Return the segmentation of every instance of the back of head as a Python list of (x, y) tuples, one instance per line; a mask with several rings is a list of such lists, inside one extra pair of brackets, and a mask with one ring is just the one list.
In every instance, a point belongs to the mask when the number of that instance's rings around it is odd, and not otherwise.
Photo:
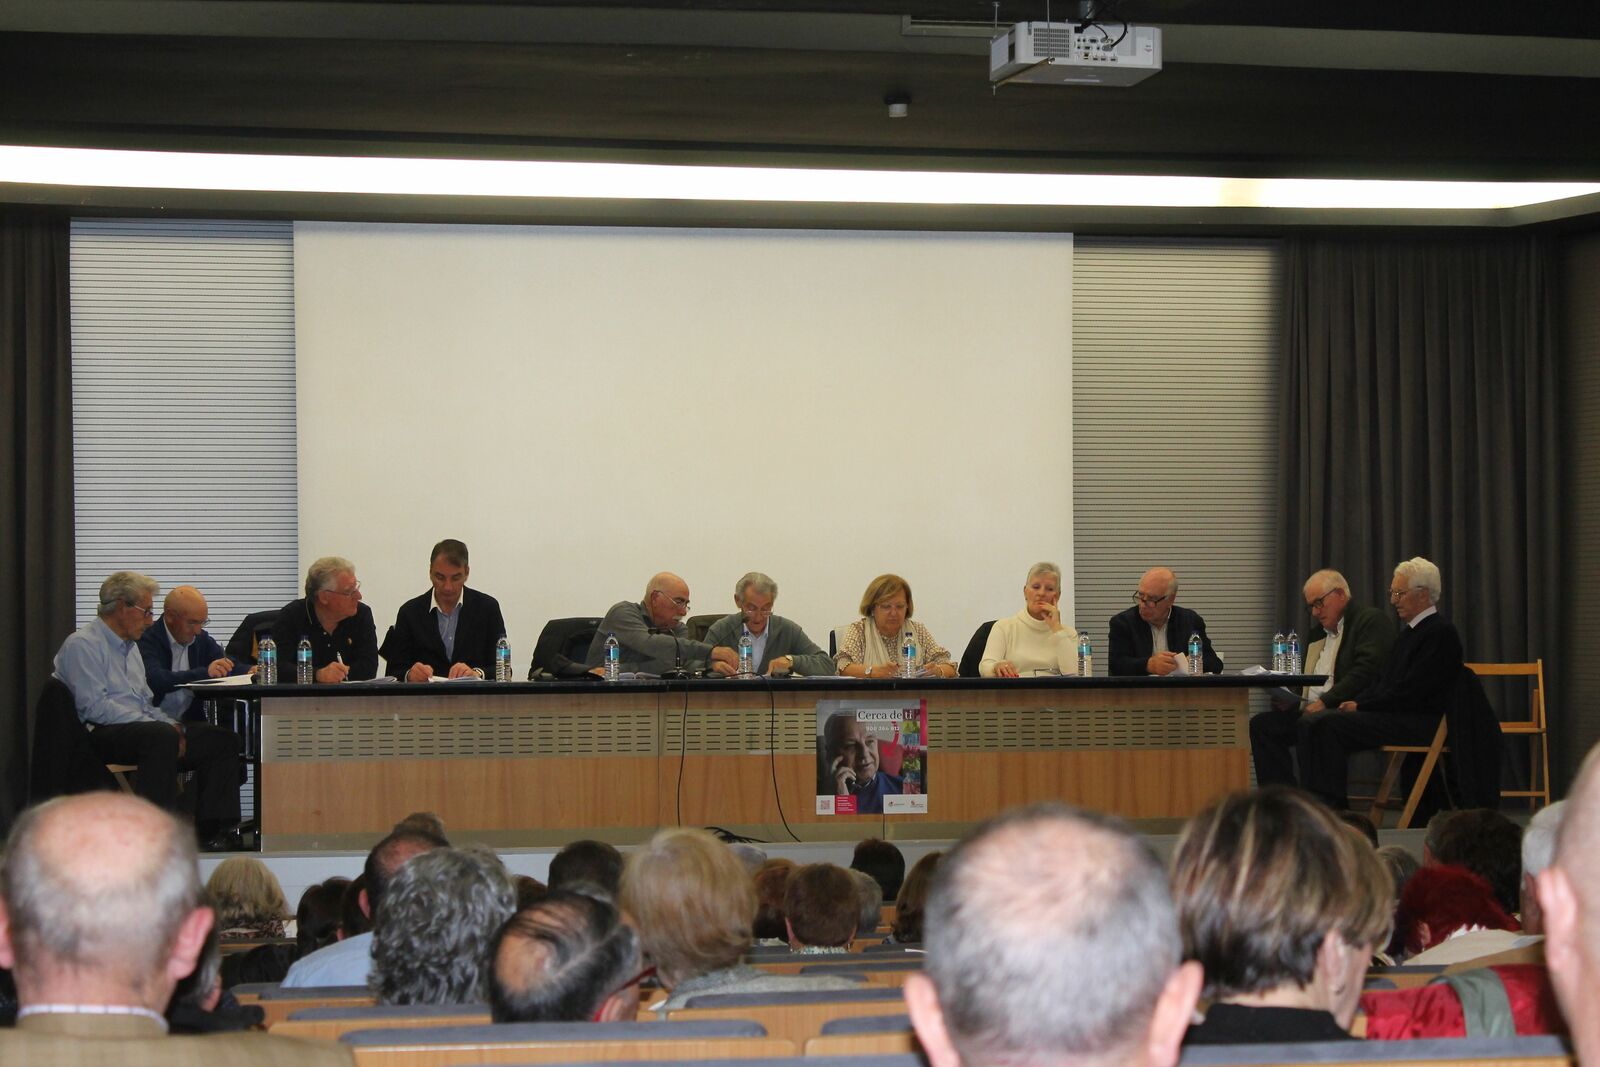
[(424, 811), (411, 813), (394, 825), (393, 832), (416, 831), (436, 837), (442, 841), (447, 841), (447, 836), (442, 819), (433, 812)]
[(296, 909), (296, 943), (297, 957), (306, 955), (335, 942), (340, 925), (342, 897), (351, 880), (341, 877), (332, 877), (320, 883), (309, 886), (302, 894)]
[(1033, 1064), (1072, 1059), (1108, 1059), (1129, 1052), (1140, 1042), (1165, 985), (1180, 961), (1180, 938), (1164, 874), (1154, 856), (1121, 822), (1102, 815), (1053, 804), (1015, 810), (987, 823), (945, 855), (936, 874), (927, 909), (927, 974), (937, 991), (945, 1026), (962, 1061), (969, 1064)]
[(340, 915), (339, 928), (342, 939), (356, 936), (370, 931), (372, 924), (371, 916), (362, 907), (362, 894), (366, 892), (367, 882), (367, 875), (363, 873), (344, 887), (340, 899)]
[(623, 922), (615, 905), (578, 893), (557, 889), (510, 918), (497, 934), (491, 952), (490, 1008), (494, 1022), (586, 1021), (593, 1018), (607, 996), (636, 974), (642, 961), (638, 932)]
[(870, 936), (876, 929), (881, 918), (882, 901), (880, 885), (871, 876), (858, 870), (849, 870), (856, 889), (858, 915), (856, 923), (856, 937)]
[(266, 865), (254, 857), (233, 856), (220, 863), (206, 883), (206, 891), (217, 912), (217, 925), (225, 930), (235, 926), (287, 918), (288, 906), (278, 879)]
[(561, 849), (551, 861), (547, 883), (549, 890), (570, 888), (578, 883), (597, 886), (613, 896), (618, 893), (623, 865), (623, 857), (615, 847), (604, 842), (586, 839), (570, 843)]
[(1421, 866), (1420, 860), (1406, 847), (1399, 845), (1384, 845), (1377, 850), (1378, 857), (1388, 871), (1394, 886), (1394, 903), (1398, 903), (1398, 898), (1408, 880)]
[(1406, 951), (1413, 954), (1438, 944), (1460, 929), (1473, 926), (1497, 930), (1515, 930), (1516, 923), (1497, 901), (1489, 883), (1476, 874), (1461, 867), (1432, 864), (1421, 868), (1409, 879), (1400, 897), (1396, 915), (1397, 937)]
[(895, 900), (895, 908), (892, 930), (895, 941), (901, 943), (920, 943), (924, 937), (924, 920), (928, 898), (938, 866), (944, 853), (939, 850), (923, 855), (913, 867)]
[(1525, 875), (1535, 876), (1551, 865), (1554, 860), (1557, 842), (1568, 801), (1562, 800), (1548, 805), (1536, 813), (1530, 820), (1522, 835), (1522, 867)]
[(397, 829), (378, 842), (369, 853), (363, 870), (364, 886), (367, 895), (369, 920), (375, 918), (381, 901), (391, 880), (402, 866), (413, 857), (435, 849), (448, 847), (448, 843), (444, 838), (426, 830), (413, 828)]
[(1392, 912), (1392, 880), (1372, 848), (1317, 801), (1293, 788), (1271, 787), (1228, 795), (1201, 812), (1183, 829), (1173, 858), (1171, 880), (1186, 957), (1202, 963), (1206, 997), (1221, 998), (1308, 986), (1314, 976), (1318, 951), (1330, 930), (1338, 933), (1346, 944), (1369, 951), (1387, 942)]
[(877, 838), (867, 838), (856, 845), (850, 865), (851, 869), (862, 871), (873, 877), (880, 884), (882, 900), (891, 901), (897, 896), (905, 874), (905, 860), (900, 850), (892, 844)]
[(805, 946), (838, 947), (847, 945), (855, 931), (859, 910), (854, 881), (846, 870), (831, 864), (809, 864), (797, 868), (789, 879), (784, 898), (785, 914), (796, 941)]
[(24, 812), (14, 826), (7, 847), (0, 887), (10, 918), (10, 938), (16, 957), (15, 973), (24, 1006), (39, 977), (75, 976), (102, 988), (120, 985), (131, 993), (161, 986), (161, 972), (183, 922), (197, 907), (201, 891), (193, 832), (147, 801), (123, 794), (92, 793), (60, 798)]
[[(200, 956), (192, 973), (178, 981), (174, 988), (167, 1014), (181, 1004), (204, 1010), (210, 1010), (210, 994), (216, 989), (222, 966), (221, 943), (218, 924), (214, 922), (208, 930)], [(200, 904), (204, 906), (216, 907), (207, 890), (202, 890)]]
[(515, 910), (515, 893), (511, 877), (494, 853), (476, 848), (439, 848), (414, 857), (397, 871), (374, 918), (371, 983), (382, 1004), (434, 1004), (482, 1002), (487, 996), (488, 948), (494, 933)]
[(703, 830), (670, 827), (657, 833), (649, 842), (629, 854), (623, 876), (619, 903), (639, 926), (645, 950), (669, 987), (687, 979), (736, 964), (751, 942), (756, 907), (754, 888), (742, 865), (728, 846)]
[(1471, 809), (1446, 813), (1436, 824), (1430, 821), (1426, 844), (1436, 863), (1463, 867), (1477, 874), (1489, 883), (1500, 906), (1509, 912), (1518, 909), (1522, 864), (1521, 846), (1522, 829), (1500, 812), (1488, 809)]
[(768, 940), (772, 939), (787, 940), (787, 932), (785, 924), (784, 898), (789, 878), (798, 865), (785, 858), (776, 858), (767, 861), (757, 872), (754, 878), (754, 888), (757, 906), (752, 928), (754, 938)]

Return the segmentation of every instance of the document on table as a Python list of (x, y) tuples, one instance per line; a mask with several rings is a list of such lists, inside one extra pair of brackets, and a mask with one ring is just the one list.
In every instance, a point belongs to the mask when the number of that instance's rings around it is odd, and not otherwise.
[(224, 676), (219, 678), (208, 678), (185, 683), (181, 683), (180, 687), (187, 688), (240, 686), (251, 685), (254, 681), (253, 675), (245, 674)]

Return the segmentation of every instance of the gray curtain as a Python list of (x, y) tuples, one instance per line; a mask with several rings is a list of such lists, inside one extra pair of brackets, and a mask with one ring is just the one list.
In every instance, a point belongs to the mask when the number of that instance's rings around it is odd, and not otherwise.
[(1543, 238), (1517, 236), (1459, 239), (1290, 239), (1284, 253), (1284, 360), (1280, 414), (1277, 584), (1281, 619), (1308, 624), (1300, 587), (1312, 570), (1329, 565), (1344, 571), (1358, 600), (1383, 605), (1394, 564), (1422, 555), (1439, 564), (1445, 585), (1441, 610), (1459, 625), (1469, 661), (1548, 660), (1555, 657), (1561, 591), (1557, 359), (1559, 266), (1555, 248)]
[(6, 559), (0, 569), (0, 661), (7, 665), (0, 700), (0, 827), (8, 827), (27, 797), (30, 728), (35, 702), (52, 668), (53, 653), (74, 625), (74, 536), (69, 284), (69, 219), (46, 214), (0, 211), (0, 371), (6, 384), (3, 394), (5, 432), (0, 437), (0, 522)]

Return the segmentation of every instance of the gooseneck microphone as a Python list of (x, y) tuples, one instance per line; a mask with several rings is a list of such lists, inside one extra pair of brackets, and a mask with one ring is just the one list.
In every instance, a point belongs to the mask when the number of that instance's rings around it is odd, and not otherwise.
[(674, 641), (675, 649), (675, 664), (672, 670), (662, 672), (661, 677), (665, 679), (679, 680), (689, 678), (689, 673), (683, 664), (681, 652), (681, 642), (675, 630), (662, 627), (649, 627), (648, 632), (653, 635), (671, 636)]

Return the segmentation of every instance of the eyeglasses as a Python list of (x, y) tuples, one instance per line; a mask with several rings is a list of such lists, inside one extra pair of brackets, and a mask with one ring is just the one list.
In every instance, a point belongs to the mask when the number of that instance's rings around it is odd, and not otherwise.
[(140, 611), (146, 620), (153, 620), (154, 616), (153, 607), (146, 607), (130, 602), (126, 606), (134, 609)]
[(324, 590), (335, 595), (350, 597), (359, 596), (361, 589), (361, 583), (358, 579), (349, 590), (343, 590), (331, 588)]
[(591, 1017), (591, 1021), (597, 1023), (601, 1021), (601, 1015), (604, 1009), (605, 1000), (609, 1000), (613, 996), (623, 992), (631, 987), (639, 984), (656, 975), (657, 969), (652, 965), (647, 967), (609, 994), (601, 1002)]
[(1341, 593), (1345, 592), (1343, 589), (1337, 588), (1328, 591), (1321, 596), (1307, 603), (1307, 608), (1309, 612), (1314, 613), (1318, 612), (1327, 598), (1337, 593)]
[(1159, 604), (1169, 598), (1172, 594), (1165, 594), (1158, 596), (1150, 596), (1136, 591), (1131, 597), (1132, 601), (1138, 604), (1146, 606), (1154, 606)]
[(753, 617), (770, 617), (773, 613), (774, 609), (772, 607), (762, 608), (756, 608), (748, 606), (744, 606), (742, 610), (745, 615)]
[(666, 596), (676, 606), (681, 609), (687, 610), (690, 606), (690, 599), (683, 597), (673, 597), (669, 596), (661, 590), (654, 591), (659, 595)]
[(1389, 594), (1389, 598), (1392, 602), (1396, 602), (1405, 596), (1410, 592), (1425, 588), (1426, 587), (1410, 587), (1400, 590), (1391, 590)]

